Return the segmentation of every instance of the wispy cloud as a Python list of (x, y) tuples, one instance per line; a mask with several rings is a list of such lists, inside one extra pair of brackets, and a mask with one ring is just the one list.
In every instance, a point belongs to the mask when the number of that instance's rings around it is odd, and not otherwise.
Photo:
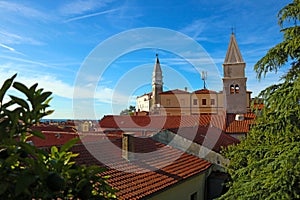
[(16, 3), (8, 1), (0, 1), (0, 8), (2, 13), (6, 13), (10, 14), (14, 13), (15, 14), (21, 15), (28, 18), (34, 18), (39, 20), (43, 20), (48, 18), (48, 15), (45, 13), (31, 7), (29, 7), (19, 3)]
[(15, 49), (13, 48), (0, 43), (0, 46), (4, 48), (9, 50), (10, 51), (15, 52)]
[(92, 17), (105, 14), (111, 13), (116, 11), (120, 9), (109, 9), (111, 10), (107, 10), (99, 12), (88, 14), (76, 17), (71, 18), (64, 21), (66, 23), (74, 21), (83, 19)]
[(5, 31), (0, 31), (0, 41), (1, 43), (12, 44), (20, 44), (22, 43), (34, 45), (43, 45), (44, 43), (35, 39), (29, 37), (23, 36), (13, 33)]
[(10, 77), (14, 74), (18, 72), (18, 76), (16, 80), (28, 86), (38, 83), (40, 88), (44, 88), (45, 91), (51, 91), (54, 95), (68, 99), (74, 99), (72, 98), (81, 99), (93, 99), (97, 102), (113, 104), (120, 104), (124, 105), (128, 103), (129, 99), (128, 95), (124, 95), (119, 91), (115, 89), (103, 86), (98, 87), (91, 92), (92, 86), (94, 85), (88, 85), (83, 87), (77, 86), (67, 83), (60, 79), (54, 74), (45, 74), (42, 72), (36, 71), (30, 75), (27, 74), (31, 72), (21, 71), (23, 70), (16, 71), (12, 69), (10, 63), (5, 65), (0, 65), (0, 85), (2, 85), (4, 80)]
[(206, 22), (203, 21), (205, 20), (200, 19), (193, 21), (193, 22), (182, 29), (179, 31), (186, 34), (190, 36), (194, 39), (196, 40), (202, 38), (200, 39), (205, 40), (205, 38), (201, 37), (200, 38), (200, 34), (203, 32), (204, 28), (205, 30)]
[(99, 9), (105, 7), (109, 1), (104, 0), (98, 1), (100, 0), (75, 0), (77, 1), (73, 1), (70, 3), (62, 5), (59, 10), (63, 15), (72, 15), (83, 14), (83, 13)]
[(0, 42), (0, 47), (1, 47), (10, 51), (17, 54), (24, 55), (26, 55), (22, 53), (17, 51), (13, 48), (9, 46), (5, 45), (1, 43)]

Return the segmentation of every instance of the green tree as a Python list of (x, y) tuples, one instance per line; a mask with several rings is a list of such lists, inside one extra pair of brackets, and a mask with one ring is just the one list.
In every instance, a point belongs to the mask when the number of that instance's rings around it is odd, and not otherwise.
[(121, 115), (133, 115), (133, 113), (134, 113), (136, 109), (135, 106), (130, 105), (129, 108), (127, 108), (121, 111), (120, 114)]
[[(14, 82), (16, 75), (6, 80), (0, 90), (0, 199), (55, 199), (59, 198), (64, 199), (105, 199), (114, 198), (113, 190), (105, 181), (107, 177), (100, 177), (99, 173), (105, 171), (97, 166), (90, 166), (90, 167), (75, 165), (77, 164), (71, 160), (78, 155), (68, 151), (78, 140), (76, 139), (69, 141), (59, 149), (53, 146), (49, 152), (35, 147), (25, 142), (29, 137), (34, 136), (45, 138), (41, 132), (31, 130), (30, 128), (35, 124), (39, 123), (40, 119), (45, 116), (51, 114), (54, 110), (47, 110), (51, 97), (51, 92), (44, 92), (43, 89), (37, 89), (38, 84), (35, 84), (29, 88), (23, 84), (18, 82)], [(27, 99), (23, 99), (9, 94), (10, 100), (5, 103), (3, 100), (8, 90), (11, 86), (25, 95)]]
[(238, 145), (229, 147), (225, 150), (224, 155), (231, 160), (227, 170), (231, 176), (228, 192), (219, 199), (300, 199), (300, 106), (300, 83), (299, 79), (300, 71), (300, 28), (298, 24), (300, 20), (300, 0), (295, 0), (279, 11), (278, 16), (278, 21), (283, 33), (283, 41), (270, 49), (264, 57), (257, 62), (254, 68), (260, 78), (270, 72), (275, 72), (282, 68), (288, 68), (287, 72), (281, 79), (280, 83), (271, 86), (265, 89), (260, 93), (259, 97), (263, 99), (265, 106), (261, 116), (257, 118), (257, 123), (248, 134), (246, 138)]

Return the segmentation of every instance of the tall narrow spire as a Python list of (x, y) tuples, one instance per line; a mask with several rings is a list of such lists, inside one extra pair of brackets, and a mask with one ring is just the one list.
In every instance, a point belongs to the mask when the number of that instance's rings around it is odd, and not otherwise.
[(156, 61), (155, 63), (153, 72), (152, 77), (152, 89), (153, 105), (159, 105), (160, 103), (160, 94), (163, 90), (163, 80), (162, 72), (158, 56), (158, 54), (156, 54)]
[(232, 32), (230, 39), (229, 45), (228, 48), (224, 62), (224, 64), (243, 63), (244, 63), (243, 59), (238, 46), (236, 41), (234, 33)]
[(152, 85), (155, 84), (162, 85), (162, 72), (158, 56), (158, 54), (156, 54), (156, 61), (155, 63), (153, 72), (152, 77)]

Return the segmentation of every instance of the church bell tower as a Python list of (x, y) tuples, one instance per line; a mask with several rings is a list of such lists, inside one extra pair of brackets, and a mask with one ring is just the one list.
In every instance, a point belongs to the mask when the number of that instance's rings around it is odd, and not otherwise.
[(163, 80), (162, 72), (158, 56), (158, 54), (156, 54), (156, 61), (155, 63), (153, 72), (152, 77), (152, 106), (157, 107), (159, 107), (160, 103), (160, 94), (163, 90), (163, 83), (162, 78)]
[(243, 114), (247, 112), (246, 82), (247, 78), (245, 76), (245, 70), (246, 64), (243, 59), (236, 41), (234, 33), (232, 33), (229, 44), (225, 59), (223, 65), (224, 74), (223, 83), (224, 109), (225, 107), (226, 113)]

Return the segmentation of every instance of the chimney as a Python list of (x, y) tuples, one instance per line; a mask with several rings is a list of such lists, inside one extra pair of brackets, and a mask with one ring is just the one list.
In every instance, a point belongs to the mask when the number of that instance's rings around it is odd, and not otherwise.
[(235, 116), (235, 120), (238, 121), (243, 121), (244, 119), (244, 115), (242, 114), (236, 114)]
[(134, 133), (123, 133), (122, 138), (122, 157), (127, 160), (130, 161), (134, 160)]

